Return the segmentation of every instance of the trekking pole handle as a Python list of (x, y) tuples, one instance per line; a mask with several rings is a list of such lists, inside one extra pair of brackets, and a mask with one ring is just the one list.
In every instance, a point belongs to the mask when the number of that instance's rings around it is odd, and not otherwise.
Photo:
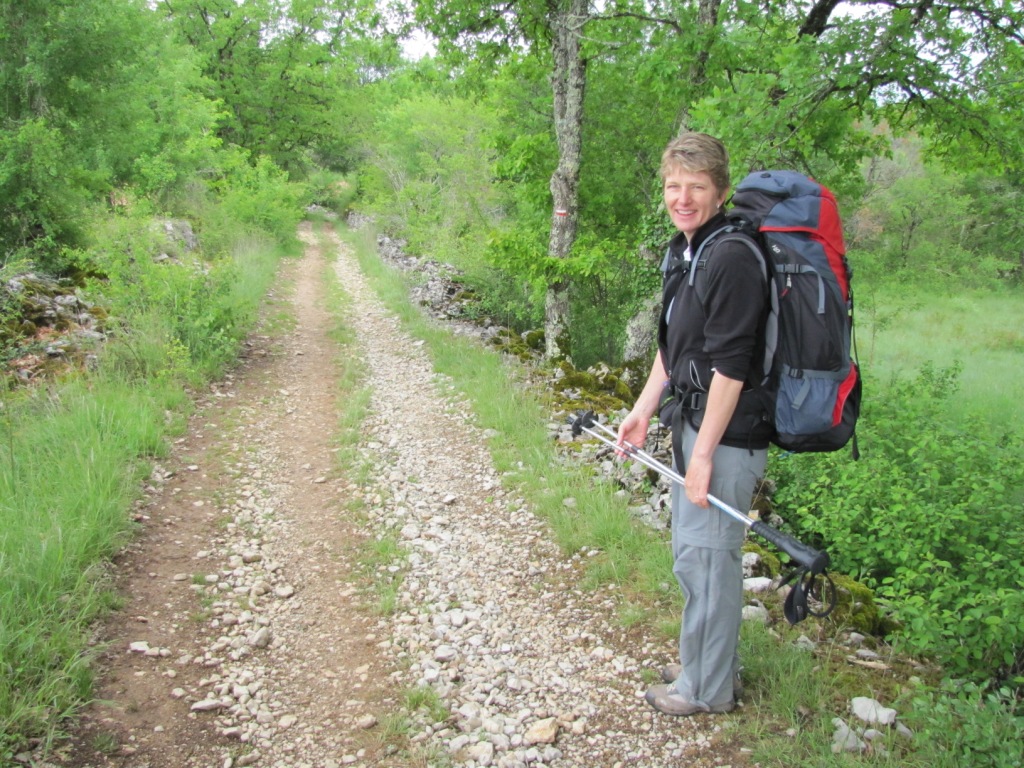
[(827, 552), (815, 549), (776, 529), (763, 521), (752, 521), (751, 530), (770, 542), (791, 557), (793, 561), (813, 574), (822, 574), (830, 564), (830, 559)]

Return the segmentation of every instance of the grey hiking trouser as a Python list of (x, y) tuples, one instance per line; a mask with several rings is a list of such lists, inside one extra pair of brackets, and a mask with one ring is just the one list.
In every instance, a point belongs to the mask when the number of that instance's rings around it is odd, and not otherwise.
[[(733, 682), (739, 670), (738, 643), (743, 601), (742, 547), (747, 527), (713, 506), (704, 509), (688, 501), (683, 488), (674, 483), (672, 490), (672, 513), (671, 526), (674, 563), (673, 571), (680, 585), (685, 600), (679, 644), (682, 672), (674, 685), (677, 692), (689, 701), (714, 706), (724, 705), (734, 699)], [(749, 509), (757, 483), (765, 469), (767, 449), (753, 450), (719, 445), (713, 456), (713, 470), (709, 493), (744, 513)], [(685, 461), (689, 460), (698, 432), (684, 422), (682, 446)]]

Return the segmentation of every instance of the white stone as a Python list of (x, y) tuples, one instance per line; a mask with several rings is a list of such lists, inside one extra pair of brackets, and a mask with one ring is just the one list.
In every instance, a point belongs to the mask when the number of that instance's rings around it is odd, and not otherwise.
[(219, 698), (211, 699), (209, 698), (193, 703), (190, 710), (194, 712), (205, 712), (217, 710), (225, 708), (225, 702)]
[(495, 751), (494, 746), (491, 742), (484, 741), (470, 746), (466, 749), (467, 756), (476, 762), (478, 766), (491, 766)]
[(866, 743), (853, 731), (849, 727), (841, 718), (834, 718), (832, 722), (836, 729), (833, 736), (833, 742), (831, 748), (833, 753), (850, 752), (859, 752), (864, 751), (867, 747)]
[(434, 657), (435, 660), (442, 663), (453, 661), (459, 655), (457, 650), (450, 645), (441, 645), (435, 650)]
[(550, 717), (538, 721), (532, 724), (527, 730), (523, 737), (525, 744), (537, 744), (542, 743), (549, 744), (555, 742), (559, 728), (559, 724), (555, 717)]
[(773, 582), (772, 578), (764, 577), (752, 577), (743, 579), (743, 589), (748, 592), (757, 593), (767, 592), (771, 590)]
[(851, 711), (857, 718), (866, 723), (873, 724), (891, 725), (895, 723), (897, 714), (896, 710), (885, 707), (875, 700), (868, 697), (856, 697), (851, 700)]
[(770, 616), (769, 612), (764, 606), (756, 605), (745, 605), (742, 609), (742, 619), (745, 621), (759, 622), (765, 624), (769, 622)]

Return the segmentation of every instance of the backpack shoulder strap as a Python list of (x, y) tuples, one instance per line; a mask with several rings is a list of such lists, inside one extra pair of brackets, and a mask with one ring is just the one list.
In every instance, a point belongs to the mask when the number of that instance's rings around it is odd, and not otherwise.
[[(705, 263), (710, 256), (711, 250), (706, 256), (702, 253), (712, 240), (716, 240), (716, 244), (732, 241), (743, 243), (755, 256), (761, 268), (762, 283), (765, 293), (767, 304), (763, 325), (763, 353), (761, 357), (761, 375), (766, 379), (773, 367), (774, 358), (778, 343), (778, 321), (779, 307), (777, 294), (773, 287), (774, 271), (766, 255), (752, 234), (741, 225), (730, 224), (713, 233), (703, 242), (698, 250), (698, 256), (702, 256)], [(698, 300), (703, 305), (705, 298), (702, 287), (696, 280), (697, 273), (702, 272), (695, 256), (690, 269), (688, 283), (695, 290)]]
[[(696, 283), (696, 276), (699, 270), (697, 267), (706, 262), (712, 252), (704, 255), (705, 250), (712, 244), (718, 245), (730, 241), (743, 243), (757, 258), (765, 285), (767, 285), (771, 274), (768, 267), (767, 259), (761, 248), (750, 234), (737, 225), (731, 224), (717, 230), (709, 235), (701, 244), (697, 252), (693, 257), (688, 282), (692, 288)], [(699, 298), (703, 301), (703, 297), (698, 293)]]

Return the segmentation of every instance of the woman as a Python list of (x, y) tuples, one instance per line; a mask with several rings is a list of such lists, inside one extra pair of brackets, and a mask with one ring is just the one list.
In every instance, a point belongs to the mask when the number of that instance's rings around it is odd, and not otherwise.
[[(663, 270), (665, 277), (658, 353), (640, 398), (619, 427), (618, 440), (642, 447), (653, 415), (669, 393), (674, 407), (660, 413), (663, 423), (671, 421), (678, 450), (672, 459), (685, 478), (685, 488), (673, 485), (671, 522), (674, 571), (685, 599), (679, 645), (680, 665), (670, 665), (661, 672), (665, 683), (651, 687), (645, 698), (658, 711), (675, 716), (732, 711), (739, 693), (739, 661), (737, 651), (742, 605), (742, 545), (746, 527), (708, 504), (708, 493), (736, 508), (747, 510), (766, 463), (769, 429), (763, 409), (748, 383), (755, 380), (767, 304), (767, 284), (761, 263), (746, 244), (725, 238), (711, 239), (726, 222), (723, 206), (730, 190), (728, 151), (718, 139), (699, 133), (687, 133), (671, 141), (663, 155), (661, 169), (665, 207), (679, 233), (670, 243)], [(690, 281), (689, 270), (698, 270)]]

